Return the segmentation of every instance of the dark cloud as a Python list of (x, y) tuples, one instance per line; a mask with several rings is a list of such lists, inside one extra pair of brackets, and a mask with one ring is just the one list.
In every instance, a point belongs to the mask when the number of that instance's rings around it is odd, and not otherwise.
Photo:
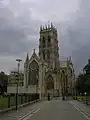
[[(0, 57), (5, 56), (7, 57), (12, 56), (10, 58), (13, 64), (15, 64), (13, 62), (16, 57), (21, 57), (25, 60), (25, 53), (28, 51), (31, 55), (33, 47), (34, 48), (38, 49), (39, 30), (40, 24), (42, 24), (49, 20), (50, 20), (55, 23), (56, 26), (58, 30), (59, 39), (60, 55), (63, 56), (68, 56), (72, 55), (73, 59), (73, 61), (78, 72), (79, 71), (80, 71), (86, 62), (89, 57), (89, 53), (90, 49), (89, 47), (90, 41), (89, 43), (90, 33), (90, 25), (89, 27), (90, 21), (90, 17), (89, 13), (90, 9), (90, 0), (74, 0), (75, 3), (73, 3), (73, 0), (69, 0), (68, 4), (64, 4), (66, 0), (63, 3), (62, 0), (57, 0), (57, 3), (56, 1), (52, 3), (53, 5), (51, 6), (51, 2), (47, 2), (43, 0), (42, 2), (40, 1), (37, 2), (36, 0), (32, 1), (27, 0), (26, 4), (26, 0), (22, 0), (25, 2), (23, 3), (18, 0), (7, 0), (7, 5), (5, 0), (4, 4), (0, 4)], [(79, 7), (77, 8), (80, 8), (76, 10), (76, 1), (80, 1)], [(0, 64), (6, 62), (4, 61), (0, 59), (1, 62)], [(47, 3), (49, 4), (47, 6), (46, 2)], [(60, 20), (61, 17), (62, 23)], [(8, 64), (7, 66), (11, 64), (7, 63)], [(57, 12), (60, 11), (60, 13)]]
[(4, 30), (0, 30), (0, 53), (2, 54), (6, 52), (9, 54), (13, 54), (11, 55), (15, 54), (19, 54), (27, 50), (27, 46), (25, 46), (25, 45), (22, 41), (22, 39), (25, 39), (25, 35), (19, 30), (16, 30), (12, 28), (8, 28)]
[(86, 63), (87, 64), (88, 63), (88, 59), (90, 59), (90, 43), (87, 44), (89, 45), (86, 45), (75, 51), (73, 51), (73, 59), (75, 66), (75, 67), (77, 71), (78, 72), (82, 71)]
[[(37, 32), (38, 30), (34, 28), (38, 27), (34, 25), (38, 25), (36, 23), (36, 21), (32, 21), (31, 18), (31, 16), (30, 11), (28, 7), (27, 8), (22, 4), (18, 1), (12, 0), (8, 6), (4, 6), (4, 3), (0, 9), (0, 55), (4, 55), (5, 53), (5, 56), (7, 52), (8, 55), (18, 55), (28, 51), (28, 50), (32, 51), (30, 50), (35, 46), (36, 48), (36, 45), (34, 44), (36, 41), (36, 37), (38, 32)], [(18, 5), (18, 10), (16, 9), (16, 5)]]
[[(77, 12), (72, 15), (76, 17), (74, 18), (76, 19), (71, 19), (71, 23), (72, 23), (74, 24), (70, 24), (67, 29), (67, 34), (62, 37), (62, 40), (68, 39), (67, 40), (69, 44), (69, 49), (70, 47), (69, 51), (71, 50), (72, 55), (74, 64), (77, 71), (78, 72), (80, 72), (81, 71), (88, 60), (89, 57), (90, 59), (90, 13), (89, 15), (90, 7), (90, 0), (80, 0), (80, 6), (78, 10), (76, 11)], [(72, 18), (72, 16), (70, 17)]]

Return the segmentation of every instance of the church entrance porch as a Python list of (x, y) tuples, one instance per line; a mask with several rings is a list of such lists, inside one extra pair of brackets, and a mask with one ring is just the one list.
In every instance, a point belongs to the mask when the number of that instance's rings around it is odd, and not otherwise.
[(50, 75), (46, 78), (45, 83), (45, 97), (49, 96), (47, 95), (49, 94), (51, 98), (53, 97), (54, 93), (54, 81), (52, 76)]

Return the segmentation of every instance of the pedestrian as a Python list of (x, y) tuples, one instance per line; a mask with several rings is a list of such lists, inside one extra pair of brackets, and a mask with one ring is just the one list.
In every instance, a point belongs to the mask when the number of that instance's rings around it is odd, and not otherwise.
[(50, 99), (50, 94), (48, 92), (48, 102)]

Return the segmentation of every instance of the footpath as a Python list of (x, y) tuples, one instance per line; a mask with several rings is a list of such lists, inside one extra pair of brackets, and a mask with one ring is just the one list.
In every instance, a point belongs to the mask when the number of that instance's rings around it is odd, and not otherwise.
[(70, 101), (70, 105), (71, 104), (76, 108), (77, 108), (87, 116), (90, 117), (90, 105), (86, 105), (86, 104), (76, 100), (72, 100), (74, 101)]
[(6, 112), (2, 112), (0, 115), (0, 120), (22, 120), (22, 117), (27, 115), (28, 114), (29, 114), (34, 111), (38, 109), (40, 104), (42, 101), (38, 101), (38, 102), (32, 104), (28, 104), (27, 106), (20, 107), (19, 106), (18, 111), (15, 110), (11, 110)]

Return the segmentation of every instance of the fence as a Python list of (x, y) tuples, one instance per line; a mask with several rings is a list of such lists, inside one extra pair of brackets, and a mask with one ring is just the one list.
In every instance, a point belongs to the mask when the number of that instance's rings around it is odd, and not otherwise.
[[(11, 94), (13, 93), (9, 94), (0, 95), (0, 109), (3, 109), (12, 107), (16, 105), (16, 94)], [(18, 94), (18, 105), (24, 104), (30, 102), (30, 101), (34, 101), (38, 99), (39, 99), (39, 94), (35, 93), (36, 94), (25, 93), (21, 93), (23, 94)]]

